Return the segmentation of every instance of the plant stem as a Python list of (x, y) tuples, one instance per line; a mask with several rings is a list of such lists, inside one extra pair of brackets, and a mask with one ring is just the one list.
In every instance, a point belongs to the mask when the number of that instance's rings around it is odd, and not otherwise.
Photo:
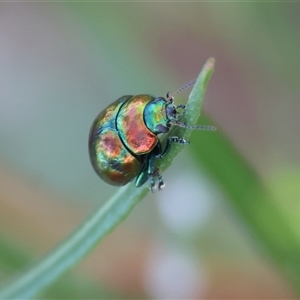
[[(34, 265), (29, 268), (15, 278), (0, 290), (0, 299), (25, 299), (31, 298), (56, 279), (63, 273), (78, 262), (112, 230), (120, 223), (124, 220), (136, 204), (143, 199), (149, 190), (147, 185), (136, 189), (133, 182), (119, 189), (113, 197), (107, 201), (105, 205), (100, 207), (76, 228), (72, 234), (59, 244), (57, 248), (55, 249)], [(189, 124), (193, 125), (198, 119), (206, 87), (213, 70), (214, 65), (214, 61), (211, 57), (204, 66), (193, 88), (187, 107), (183, 117), (189, 119)], [(172, 147), (167, 157), (160, 162), (160, 164), (163, 170), (171, 164), (171, 160), (177, 155), (182, 147)], [(176, 132), (183, 135), (186, 133), (186, 129), (178, 128)], [(173, 134), (172, 130), (169, 135)]]

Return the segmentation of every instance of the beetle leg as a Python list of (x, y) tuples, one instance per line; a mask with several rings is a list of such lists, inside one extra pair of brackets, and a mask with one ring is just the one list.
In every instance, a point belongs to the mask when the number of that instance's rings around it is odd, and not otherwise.
[(149, 189), (150, 189), (152, 193), (154, 193), (156, 188), (156, 174), (158, 170), (157, 168), (154, 172), (154, 173), (149, 174), (150, 185)]
[(169, 152), (171, 145), (171, 143), (188, 144), (191, 142), (185, 140), (185, 139), (177, 137), (178, 136), (173, 136), (175, 137), (169, 137), (167, 141), (166, 146), (163, 152), (158, 155), (157, 158), (161, 158), (165, 157), (165, 155)]
[(158, 190), (160, 191), (164, 188), (165, 184), (163, 180), (162, 174), (160, 172), (158, 168), (156, 168), (153, 170), (155, 171), (150, 174), (149, 173), (150, 183), (150, 189), (153, 194), (156, 187), (156, 181), (158, 181)]
[[(162, 175), (160, 172), (159, 168), (155, 167), (155, 163), (156, 159), (160, 158), (162, 150), (162, 147), (160, 141), (156, 146), (152, 153), (150, 153), (148, 160), (148, 165), (147, 172), (149, 177), (150, 183), (150, 188), (151, 192), (154, 192), (154, 189), (157, 187), (159, 191), (162, 190), (165, 185), (163, 179)], [(157, 181), (158, 185), (158, 187), (156, 184)]]
[(164, 188), (165, 184), (163, 180), (162, 174), (160, 172), (158, 168), (155, 168), (155, 159), (159, 159), (165, 157), (165, 156), (169, 151), (172, 143), (189, 144), (189, 141), (186, 141), (185, 139), (174, 136), (175, 137), (170, 137), (168, 138), (166, 146), (164, 150), (162, 150), (162, 146), (160, 142), (157, 145), (155, 150), (150, 155), (148, 161), (148, 173), (150, 180), (150, 188), (152, 193), (156, 187), (156, 181), (158, 181), (158, 190), (162, 190)]
[(178, 108), (185, 109), (186, 107), (186, 105), (182, 104), (181, 104), (177, 106), (176, 107), (176, 111)]
[(135, 181), (136, 188), (137, 187), (139, 187), (143, 185), (148, 179), (149, 178), (148, 173), (148, 164), (145, 160), (145, 162), (143, 162), (141, 170)]
[(162, 150), (162, 146), (159, 141), (154, 150), (149, 155), (146, 160), (139, 175), (136, 180), (135, 185), (138, 187), (144, 184), (149, 177), (150, 185), (150, 189), (153, 194), (156, 187), (156, 181), (158, 184), (158, 190), (162, 190), (164, 188), (165, 184), (163, 180), (162, 174), (160, 172), (159, 168), (155, 168), (155, 163), (156, 159), (164, 158), (169, 151), (172, 143), (189, 144), (189, 141), (186, 141), (185, 139), (176, 136), (172, 137), (169, 137), (167, 141), (166, 146), (164, 150)]
[(153, 194), (156, 187), (156, 178), (159, 174), (159, 169), (157, 168), (155, 168), (155, 163), (156, 155), (153, 153), (151, 153), (148, 160), (148, 164), (147, 171), (150, 181), (150, 189)]
[(156, 150), (148, 155), (143, 163), (140, 173), (136, 179), (135, 184), (138, 187), (142, 186), (149, 178), (150, 184), (149, 189), (150, 189), (153, 194), (156, 188), (156, 183), (158, 180), (158, 189), (161, 190), (164, 185), (161, 174), (160, 173), (158, 168), (155, 168), (155, 161), (157, 157), (157, 153), (162, 150), (159, 146), (155, 149)]

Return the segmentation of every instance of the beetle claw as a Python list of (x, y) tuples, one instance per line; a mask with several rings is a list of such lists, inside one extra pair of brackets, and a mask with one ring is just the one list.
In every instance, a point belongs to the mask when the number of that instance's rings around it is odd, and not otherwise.
[(164, 182), (161, 174), (159, 174), (158, 177), (158, 188), (160, 192), (165, 186), (165, 183)]
[(160, 182), (158, 186), (159, 191), (160, 191), (165, 187), (165, 183), (164, 182)]
[(174, 136), (170, 138), (172, 142), (182, 144), (189, 144), (190, 142), (182, 138), (176, 137), (178, 136)]

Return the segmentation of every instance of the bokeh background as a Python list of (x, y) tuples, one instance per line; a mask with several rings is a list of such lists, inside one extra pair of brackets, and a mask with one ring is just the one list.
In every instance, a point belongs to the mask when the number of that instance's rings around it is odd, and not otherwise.
[[(207, 91), (203, 111), (208, 118), (199, 120), (199, 124), (215, 124), (226, 142), (234, 145), (232, 156), (240, 155), (272, 194), (273, 204), (283, 213), (286, 223), (293, 228), (299, 245), (300, 223), (299, 115), (300, 111), (300, 3), (250, 3), (241, 1), (232, 3), (187, 2), (35, 3), (0, 3), (0, 281), (9, 278), (49, 251), (73, 230), (78, 223), (116, 192), (117, 188), (106, 185), (95, 174), (89, 162), (87, 144), (89, 128), (96, 115), (111, 102), (123, 95), (145, 93), (164, 96), (166, 92), (173, 91), (197, 76), (204, 62), (211, 56), (216, 58), (216, 69)], [(43, 298), (297, 298), (295, 288), (264, 248), (264, 241), (257, 237), (249, 222), (233, 206), (226, 191), (226, 183), (219, 185), (211, 169), (209, 174), (197, 152), (202, 143), (216, 156), (222, 155), (222, 147), (210, 149), (211, 132), (194, 132), (189, 146), (183, 151), (164, 174), (166, 186), (163, 192), (148, 195), (133, 211), (126, 220), (97, 246), (84, 261), (66, 273), (54, 284), (38, 295)], [(188, 90), (177, 96), (177, 103), (186, 101)], [(234, 176), (229, 165), (224, 171), (228, 177)], [(267, 218), (267, 214), (261, 214), (260, 219)]]

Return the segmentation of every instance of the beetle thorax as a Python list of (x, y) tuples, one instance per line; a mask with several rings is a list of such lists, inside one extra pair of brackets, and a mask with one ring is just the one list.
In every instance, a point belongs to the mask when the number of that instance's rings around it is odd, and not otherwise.
[(149, 102), (145, 108), (144, 113), (144, 119), (145, 123), (149, 130), (156, 134), (168, 132), (169, 128), (169, 123), (168, 125), (169, 120), (167, 117), (166, 111), (166, 107), (167, 103), (166, 99), (162, 97), (158, 97), (153, 100), (154, 101)]

